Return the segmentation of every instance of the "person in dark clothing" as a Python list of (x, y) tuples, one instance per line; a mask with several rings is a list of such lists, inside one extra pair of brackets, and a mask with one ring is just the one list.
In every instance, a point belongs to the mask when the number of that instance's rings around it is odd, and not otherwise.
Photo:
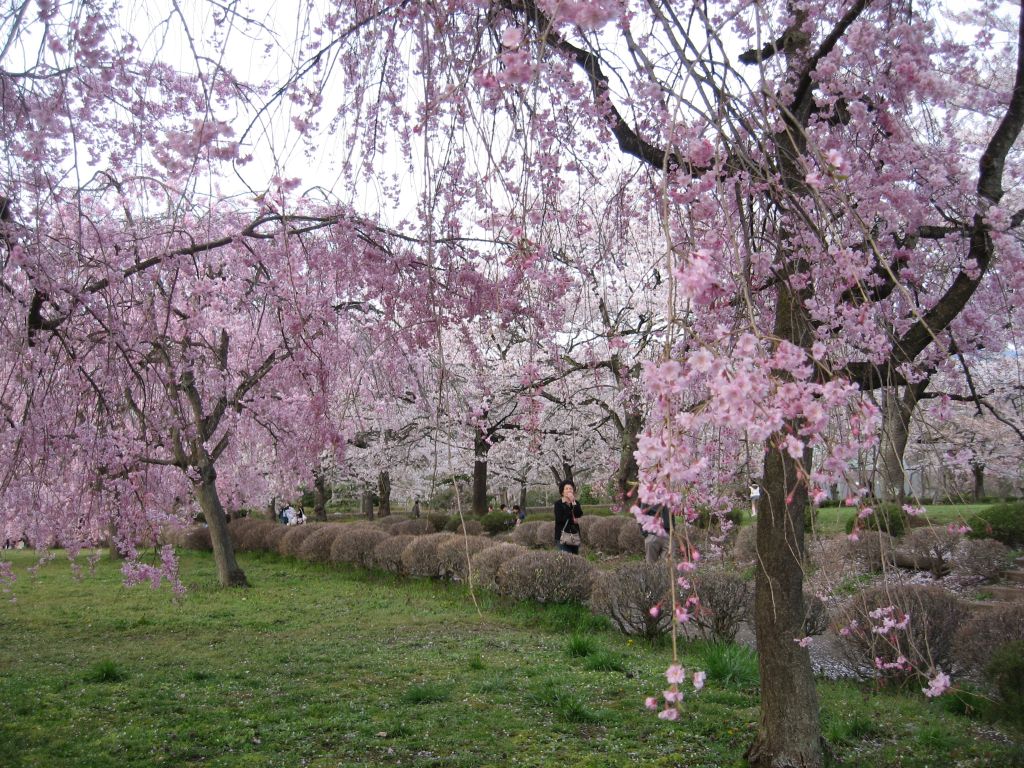
[(563, 532), (571, 534), (580, 534), (578, 519), (583, 513), (582, 508), (576, 500), (574, 484), (570, 481), (563, 481), (560, 485), (560, 499), (554, 503), (555, 529), (555, 544), (559, 550), (575, 554), (579, 554), (579, 545), (566, 544), (560, 540)]

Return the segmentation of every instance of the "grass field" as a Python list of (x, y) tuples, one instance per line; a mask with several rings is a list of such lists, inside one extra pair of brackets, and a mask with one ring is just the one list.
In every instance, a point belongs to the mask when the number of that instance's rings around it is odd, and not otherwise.
[[(11, 556), (20, 580), (0, 604), (0, 764), (6, 768), (85, 766), (489, 766), (739, 766), (757, 719), (756, 663), (744, 648), (687, 647), (687, 665), (709, 669), (708, 687), (687, 700), (686, 714), (678, 723), (664, 723), (642, 709), (643, 696), (661, 691), (670, 651), (626, 640), (580, 607), (515, 604), (484, 594), (478, 612), (464, 587), (346, 570), (334, 570), (267, 555), (241, 556), (253, 590), (218, 590), (209, 554), (182, 553), (182, 573), (190, 591), (181, 603), (173, 602), (168, 588), (123, 587), (117, 565), (104, 561), (79, 580), (58, 560), (29, 575), (30, 553)], [(824, 731), (843, 766), (1009, 766), (1014, 748), (989, 725), (949, 713), (947, 705), (904, 694), (875, 694), (851, 684), (820, 684)]]
[[(984, 504), (936, 505), (925, 505), (926, 517), (930, 523), (934, 525), (945, 526), (953, 522), (968, 519), (977, 512), (987, 508), (992, 505)], [(816, 526), (817, 532), (825, 535), (844, 532), (847, 521), (856, 513), (856, 509), (849, 507), (826, 507), (818, 510)]]

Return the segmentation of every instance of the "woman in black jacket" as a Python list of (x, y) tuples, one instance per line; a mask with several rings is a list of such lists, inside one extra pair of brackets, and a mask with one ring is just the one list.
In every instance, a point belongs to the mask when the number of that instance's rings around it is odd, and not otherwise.
[(579, 535), (580, 529), (577, 519), (583, 514), (582, 509), (575, 497), (575, 485), (570, 481), (563, 481), (560, 485), (560, 499), (554, 503), (555, 529), (554, 535), (556, 547), (560, 550), (574, 554), (579, 554), (579, 545), (566, 544), (561, 541), (562, 532)]

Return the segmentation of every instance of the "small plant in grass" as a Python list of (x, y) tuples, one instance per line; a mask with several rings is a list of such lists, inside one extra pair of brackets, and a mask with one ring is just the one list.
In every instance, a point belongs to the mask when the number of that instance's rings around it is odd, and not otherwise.
[(839, 745), (851, 744), (881, 735), (885, 733), (874, 717), (859, 711), (854, 711), (823, 718), (823, 734), (828, 744)]
[(122, 681), (127, 677), (126, 673), (122, 671), (114, 661), (109, 659), (104, 659), (92, 665), (86, 672), (83, 678), (85, 682), (92, 683), (110, 683)]
[(693, 649), (700, 658), (702, 667), (710, 680), (741, 688), (753, 688), (759, 683), (758, 661), (756, 653), (747, 647), (732, 643), (709, 641), (702, 641), (693, 644)]
[(450, 691), (448, 687), (439, 683), (430, 682), (414, 685), (407, 689), (402, 697), (402, 701), (407, 704), (416, 705), (442, 702), (447, 701), (450, 697)]
[(587, 657), (595, 653), (598, 649), (597, 643), (593, 637), (575, 632), (569, 639), (566, 649), (568, 655), (572, 657)]
[(604, 649), (598, 649), (585, 657), (584, 662), (584, 668), (592, 671), (615, 672), (622, 672), (626, 671), (624, 659), (621, 655)]
[(536, 704), (550, 710), (557, 719), (570, 723), (593, 723), (599, 720), (597, 713), (590, 709), (582, 697), (557, 685), (552, 685), (552, 681), (548, 679), (543, 679), (533, 683), (531, 698)]
[(470, 657), (467, 664), (468, 668), (477, 671), (485, 669), (485, 664), (483, 658), (478, 654), (477, 654)]

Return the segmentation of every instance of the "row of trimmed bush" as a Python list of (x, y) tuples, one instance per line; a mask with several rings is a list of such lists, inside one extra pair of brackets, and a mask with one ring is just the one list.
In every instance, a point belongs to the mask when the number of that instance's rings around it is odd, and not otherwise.
[[(522, 601), (588, 603), (594, 611), (607, 616), (625, 633), (652, 637), (668, 630), (671, 615), (668, 567), (632, 561), (613, 571), (600, 571), (584, 558), (552, 550), (532, 550), (521, 543), (477, 535), (461, 536), (451, 532), (405, 533), (408, 521), (386, 519), (375, 523), (313, 523), (289, 528), (266, 520), (241, 519), (230, 523), (228, 530), (237, 552), (269, 551), (307, 561), (332, 564), (342, 563), (414, 577), (473, 580), (473, 584)], [(692, 579), (701, 603), (692, 613), (691, 633), (708, 639), (733, 641), (741, 623), (751, 619), (752, 584), (735, 573), (711, 567), (701, 569)], [(639, 528), (624, 517), (613, 523), (602, 522), (613, 518), (595, 518), (590, 526), (598, 541), (618, 541), (612, 534)], [(203, 527), (184, 532), (175, 543), (185, 547), (209, 549), (209, 531)], [(820, 633), (827, 623), (819, 619), (808, 632)], [(824, 610), (820, 600), (808, 596), (808, 602), (815, 610)], [(659, 615), (651, 616), (651, 607), (658, 604), (663, 607)]]

